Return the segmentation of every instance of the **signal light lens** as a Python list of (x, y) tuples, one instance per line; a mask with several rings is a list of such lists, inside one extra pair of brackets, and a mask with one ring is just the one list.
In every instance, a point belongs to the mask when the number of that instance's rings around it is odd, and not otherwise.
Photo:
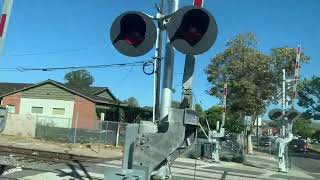
[(180, 31), (178, 29), (178, 34), (176, 34), (176, 38), (181, 38), (186, 40), (189, 44), (189, 45), (193, 46), (198, 43), (206, 32), (208, 28), (210, 20), (208, 15), (203, 11), (199, 9), (194, 9), (189, 11), (183, 16), (181, 24)]
[(135, 47), (139, 46), (144, 40), (145, 39), (146, 29), (146, 24), (143, 18), (137, 14), (132, 14), (128, 13), (121, 19), (120, 24), (120, 28), (121, 30), (119, 35), (116, 39), (116, 41), (119, 40), (124, 40), (126, 43)]
[(217, 31), (217, 26), (214, 18), (211, 13), (207, 10), (203, 8), (192, 6), (187, 6), (182, 8), (181, 8), (176, 12), (174, 14), (166, 25), (168, 36), (170, 40), (171, 45), (177, 50), (184, 54), (197, 55), (203, 53), (209, 49), (214, 43), (216, 39), (218, 30)]
[(194, 27), (190, 27), (187, 31), (182, 33), (183, 38), (187, 40), (187, 42), (193, 46), (195, 44), (199, 41), (200, 41), (200, 40), (202, 36), (202, 34), (198, 32), (198, 30)]
[(129, 11), (124, 13), (123, 13), (114, 20), (111, 27), (110, 32), (110, 38), (114, 47), (121, 53), (127, 56), (134, 57), (140, 56), (145, 54), (150, 51), (153, 47), (156, 41), (157, 35), (157, 30), (152, 18), (148, 15), (144, 13), (135, 11)]
[(299, 114), (299, 112), (294, 109), (292, 110), (287, 112), (287, 117), (289, 121), (292, 121), (298, 118)]
[(135, 46), (137, 46), (141, 44), (143, 42), (144, 38), (140, 33), (136, 32), (133, 32), (129, 34), (125, 34), (124, 36), (124, 40), (125, 40), (127, 44)]
[(282, 114), (282, 112), (275, 112), (273, 115), (273, 116), (275, 119), (281, 116)]
[(282, 120), (284, 116), (282, 109), (275, 109), (271, 110), (268, 114), (269, 118), (272, 120), (277, 120), (275, 121), (279, 120)]

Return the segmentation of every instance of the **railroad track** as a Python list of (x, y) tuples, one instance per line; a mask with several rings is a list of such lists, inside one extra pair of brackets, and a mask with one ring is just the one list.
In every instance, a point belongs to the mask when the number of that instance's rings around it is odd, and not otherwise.
[(26, 160), (30, 161), (30, 160), (43, 162), (50, 163), (63, 163), (75, 161), (93, 163), (101, 162), (102, 161), (106, 160), (108, 159), (95, 157), (78, 155), (65, 153), (47, 151), (43, 150), (31, 149), (23, 148), (19, 147), (7, 146), (0, 145), (0, 156), (7, 156), (15, 158), (18, 158), (22, 160)]

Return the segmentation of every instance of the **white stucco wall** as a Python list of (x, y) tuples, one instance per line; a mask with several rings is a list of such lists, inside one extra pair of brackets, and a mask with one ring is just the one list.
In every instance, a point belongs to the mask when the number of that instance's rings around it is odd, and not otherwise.
[[(74, 101), (55, 100), (45, 99), (37, 99), (25, 98), (21, 98), (20, 105), (20, 114), (31, 114), (37, 116), (38, 116), (38, 122), (47, 123), (52, 123), (53, 126), (60, 127), (70, 127), (72, 122), (73, 111), (74, 107)], [(53, 115), (52, 110), (53, 112), (53, 108), (64, 108), (65, 110), (65, 114), (63, 115)], [(42, 114), (32, 113), (31, 111), (32, 107), (43, 107), (43, 112)]]
[(36, 117), (31, 115), (26, 115), (14, 114), (8, 113), (8, 118), (5, 127), (4, 131), (1, 134), (17, 136), (26, 137), (35, 137), (36, 123)]

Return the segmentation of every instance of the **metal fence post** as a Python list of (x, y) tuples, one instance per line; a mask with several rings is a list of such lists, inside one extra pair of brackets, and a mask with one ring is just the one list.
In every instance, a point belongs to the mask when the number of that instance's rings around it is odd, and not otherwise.
[(118, 147), (119, 136), (120, 126), (120, 121), (118, 124), (116, 138), (116, 142), (115, 146)]
[(77, 111), (76, 114), (76, 119), (75, 126), (74, 135), (74, 139), (73, 143), (76, 143), (76, 135), (77, 131), (78, 119), (78, 115), (79, 115)]
[(107, 137), (108, 129), (108, 121), (106, 121), (106, 125), (105, 132), (106, 133), (105, 138), (105, 144), (107, 144), (107, 139), (108, 135)]

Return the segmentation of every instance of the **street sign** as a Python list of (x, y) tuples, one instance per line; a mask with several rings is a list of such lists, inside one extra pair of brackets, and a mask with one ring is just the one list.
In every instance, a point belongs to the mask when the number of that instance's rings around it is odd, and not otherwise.
[(245, 125), (251, 125), (252, 121), (252, 116), (245, 116), (245, 123), (244, 121)]
[(258, 119), (257, 117), (254, 123), (255, 126), (258, 126), (256, 125), (261, 126), (262, 124), (262, 119), (259, 117)]

